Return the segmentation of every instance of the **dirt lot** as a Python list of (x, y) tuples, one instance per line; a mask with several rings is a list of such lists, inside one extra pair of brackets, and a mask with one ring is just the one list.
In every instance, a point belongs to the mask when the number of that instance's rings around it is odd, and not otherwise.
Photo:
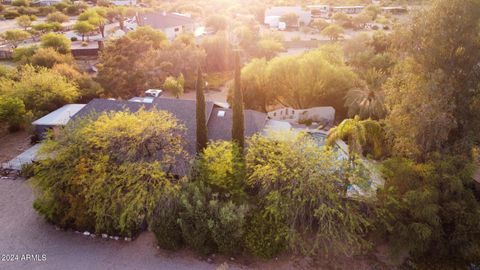
[(30, 147), (31, 147), (30, 142), (30, 134), (26, 131), (21, 131), (13, 133), (9, 133), (4, 130), (0, 130), (0, 164), (10, 161), (12, 159)]

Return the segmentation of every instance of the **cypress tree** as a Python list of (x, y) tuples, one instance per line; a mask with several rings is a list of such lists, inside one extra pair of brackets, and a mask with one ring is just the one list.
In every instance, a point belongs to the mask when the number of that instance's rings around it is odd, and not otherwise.
[(202, 73), (201, 68), (198, 68), (198, 71), (196, 83), (196, 143), (197, 153), (200, 153), (206, 147), (208, 139), (208, 133), (206, 124), (205, 107), (205, 98), (203, 90), (203, 86)]
[(241, 89), (240, 78), (240, 62), (239, 51), (235, 51), (235, 72), (233, 101), (232, 108), (233, 112), (232, 133), (232, 141), (238, 144), (241, 150), (244, 148), (244, 120), (243, 101), (243, 97)]

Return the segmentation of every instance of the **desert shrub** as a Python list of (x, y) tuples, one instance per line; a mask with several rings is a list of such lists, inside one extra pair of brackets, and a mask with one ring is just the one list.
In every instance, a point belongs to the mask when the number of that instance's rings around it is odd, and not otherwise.
[(77, 41), (78, 39), (78, 38), (74, 36), (75, 37), (71, 37), (70, 39), (73, 43), (73, 41)]
[(289, 230), (285, 222), (270, 216), (264, 212), (257, 212), (249, 217), (244, 238), (244, 245), (248, 253), (261, 258), (271, 258), (279, 254), (288, 247), (288, 241), (287, 239)]
[(18, 11), (12, 10), (8, 10), (3, 14), (5, 19), (15, 19), (15, 18), (20, 16), (20, 13), (16, 12)]
[(216, 247), (209, 228), (209, 221), (211, 218), (209, 214), (209, 198), (206, 196), (209, 191), (208, 187), (200, 183), (195, 184), (186, 185), (186, 189), (181, 196), (181, 205), (182, 209), (179, 215), (178, 223), (181, 229), (183, 238), (186, 244), (198, 252), (205, 255), (215, 251)]
[(15, 6), (22, 6), (26, 7), (30, 5), (28, 4), (30, 4), (28, 0), (14, 0), (13, 2), (12, 0), (12, 5)]
[(179, 215), (178, 223), (179, 223), (185, 243), (197, 251), (203, 254), (207, 254), (218, 251), (225, 254), (234, 254), (242, 249), (242, 240), (244, 231), (245, 217), (247, 210), (247, 206), (243, 204), (236, 205), (232, 200), (223, 201), (219, 199), (218, 194), (213, 192), (208, 186), (201, 182), (192, 182), (186, 186), (181, 198), (181, 203), (182, 209)]
[(194, 178), (206, 184), (215, 192), (219, 193), (224, 198), (234, 197), (236, 199), (241, 199), (244, 195), (243, 188), (244, 190), (244, 166), (241, 157), (239, 148), (231, 142), (221, 141), (211, 143), (206, 147), (196, 163)]
[[(362, 166), (348, 162), (330, 150), (320, 148), (307, 134), (280, 133), (277, 139), (274, 135), (270, 138), (255, 135), (249, 142), (249, 146), (246, 157), (247, 167), (247, 184), (255, 200), (254, 204), (261, 217), (254, 216), (252, 224), (274, 222), (265, 228), (266, 232), (262, 232), (262, 227), (253, 227), (254, 231), (247, 233), (246, 244), (251, 252), (263, 256), (271, 256), (282, 249), (282, 241), (286, 241), (288, 250), (308, 256), (333, 259), (337, 256), (350, 256), (361, 254), (369, 249), (370, 244), (366, 239), (366, 235), (371, 227), (370, 218), (361, 212), (359, 205), (352, 200), (346, 200), (348, 188), (353, 185), (368, 192), (370, 186), (365, 184), (369, 180), (369, 175)], [(262, 233), (265, 234), (265, 243), (260, 242)], [(262, 250), (262, 246), (270, 247)], [(257, 235), (259, 240), (255, 241)]]
[(133, 236), (142, 230), (146, 221), (151, 219), (154, 211), (162, 197), (175, 188), (175, 176), (172, 168), (178, 159), (184, 160), (183, 135), (184, 129), (171, 114), (163, 111), (147, 111), (141, 110), (135, 113), (125, 112), (106, 113), (72, 121), (53, 138), (49, 136), (41, 150), (47, 158), (40, 160), (36, 166), (33, 180), (38, 196), (34, 203), (35, 209), (49, 221), (62, 227), (93, 230), (98, 233), (118, 234), (124, 236)]
[(22, 64), (29, 63), (31, 62), (31, 59), (36, 52), (38, 48), (37, 46), (33, 45), (34, 46), (23, 47), (19, 47), (15, 49), (14, 48), (12, 59), (14, 60), (12, 61), (18, 62)]
[(74, 61), (73, 57), (69, 54), (68, 55), (62, 54), (58, 52), (52, 48), (39, 48), (31, 58), (31, 64), (35, 66), (39, 66), (48, 68), (52, 68), (54, 66), (58, 64), (70, 64), (74, 63)]
[(4, 123), (8, 124), (8, 128), (10, 132), (18, 131), (24, 126), (28, 118), (28, 114), (26, 108), (25, 110), (25, 105), (21, 99), (15, 97), (5, 96), (0, 96), (0, 123)]
[(178, 221), (180, 210), (180, 193), (171, 191), (161, 198), (158, 203), (153, 216), (149, 224), (151, 231), (155, 234), (158, 245), (162, 248), (169, 250), (176, 250), (183, 246), (183, 241), (182, 232)]

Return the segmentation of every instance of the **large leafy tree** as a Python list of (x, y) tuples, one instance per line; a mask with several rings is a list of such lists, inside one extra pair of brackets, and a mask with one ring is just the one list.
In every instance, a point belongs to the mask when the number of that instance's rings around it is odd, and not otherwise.
[[(455, 147), (460, 147), (459, 152), (467, 151), (471, 141), (475, 140), (479, 127), (478, 117), (479, 109), (478, 103), (479, 93), (479, 80), (480, 45), (478, 41), (480, 2), (476, 0), (453, 0), (439, 0), (432, 3), (431, 7), (413, 17), (412, 22), (398, 33), (396, 43), (400, 48), (401, 52), (409, 56), (417, 63), (412, 75), (423, 75), (425, 81), (435, 81), (422, 88), (429, 87), (431, 95), (423, 95), (424, 98), (418, 98), (418, 103), (428, 104), (433, 103), (432, 110), (425, 115), (432, 115), (440, 113), (440, 119), (448, 117), (444, 123), (430, 124), (418, 130), (418, 137), (427, 137), (423, 147), (428, 150), (438, 150), (441, 143), (445, 141), (445, 131), (449, 141), (454, 142)], [(405, 113), (401, 114), (401, 118), (414, 118), (417, 110), (410, 114), (405, 107)], [(436, 129), (447, 128), (438, 137), (431, 131), (434, 125)], [(409, 106), (410, 102), (403, 102), (403, 100), (410, 99), (412, 95), (402, 95), (399, 103)], [(406, 141), (412, 139), (405, 136), (398, 136)], [(397, 84), (395, 88), (400, 89), (403, 85)], [(427, 109), (425, 105), (420, 107)]]
[(14, 30), (8, 30), (1, 34), (0, 37), (10, 44), (13, 48), (17, 48), (19, 44), (31, 36), (30, 35), (29, 33), (25, 31), (17, 29), (12, 29)]
[(75, 101), (79, 95), (77, 85), (67, 80), (67, 78), (53, 71), (43, 68), (37, 68), (27, 65), (22, 68), (18, 74), (18, 80), (10, 83), (4, 90), (5, 95), (16, 97), (22, 100), (27, 110), (32, 111), (35, 117), (39, 117), (64, 105)]
[(100, 55), (98, 80), (111, 96), (127, 98), (138, 95), (147, 89), (161, 86), (161, 78), (158, 76), (163, 72), (162, 65), (155, 62), (155, 52), (168, 46), (168, 41), (164, 34), (149, 27), (141, 27), (134, 31), (130, 32), (121, 38), (106, 44), (105, 48)]
[(386, 181), (384, 189), (379, 192), (379, 202), (378, 214), (380, 215), (378, 227), (380, 232), (384, 232), (389, 240), (391, 255), (397, 258), (407, 254), (419, 269), (463, 269), (479, 263), (480, 253), (479, 239), (480, 235), (480, 205), (470, 187), (473, 166), (462, 156), (439, 157), (437, 157), (425, 163), (416, 163), (411, 160), (397, 158), (386, 161), (383, 166), (384, 176)]
[(163, 111), (141, 111), (135, 113), (125, 112), (104, 113), (98, 116), (72, 121), (53, 138), (48, 138), (41, 151), (46, 156), (35, 167), (35, 174), (33, 181), (38, 193), (34, 206), (47, 220), (62, 227), (72, 227), (80, 230), (84, 229), (100, 233), (117, 234), (132, 236), (139, 232), (143, 223), (152, 217), (153, 210), (163, 195), (176, 190), (174, 171), (178, 161), (185, 158), (183, 135), (184, 129), (171, 114)]

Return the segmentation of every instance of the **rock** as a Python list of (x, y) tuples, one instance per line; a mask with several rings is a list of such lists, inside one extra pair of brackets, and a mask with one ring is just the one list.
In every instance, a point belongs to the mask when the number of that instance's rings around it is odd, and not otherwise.
[(55, 230), (59, 231), (61, 229), (57, 226), (55, 226)]
[(230, 261), (235, 261), (235, 258), (234, 257), (230, 257)]
[(132, 239), (128, 237), (125, 237), (125, 241), (129, 241), (129, 243)]
[(119, 237), (117, 236), (114, 237), (115, 240), (119, 240)]
[(114, 239), (114, 236), (109, 236), (110, 239)]
[(86, 231), (83, 233), (83, 235), (88, 236), (90, 235), (90, 232)]
[(161, 248), (157, 245), (156, 248), (159, 249)]
[(102, 238), (105, 239), (109, 238), (108, 237), (108, 235), (106, 234), (102, 234)]
[(207, 258), (207, 262), (211, 264), (213, 263), (213, 259), (211, 258)]
[(74, 233), (78, 234), (82, 232), (79, 231), (75, 231)]
[(91, 234), (90, 237), (95, 238), (97, 236), (95, 234)]

